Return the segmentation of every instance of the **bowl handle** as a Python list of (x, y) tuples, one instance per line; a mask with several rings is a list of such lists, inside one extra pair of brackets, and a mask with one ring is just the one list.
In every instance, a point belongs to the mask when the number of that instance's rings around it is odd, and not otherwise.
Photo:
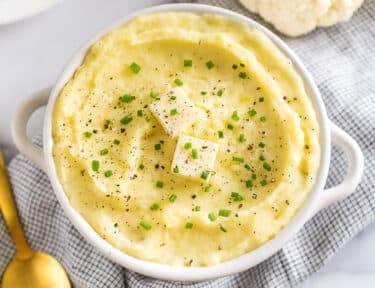
[(43, 157), (43, 153), (42, 149), (33, 144), (30, 140), (27, 135), (27, 124), (31, 115), (40, 107), (47, 105), (49, 94), (50, 94), (51, 86), (38, 91), (34, 93), (24, 101), (21, 104), (18, 108), (13, 118), (12, 125), (12, 134), (13, 140), (16, 146), (20, 151), (23, 154), (33, 161), (41, 168), (46, 171), (45, 167), (45, 163)]
[(319, 196), (318, 204), (313, 214), (326, 207), (333, 203), (343, 199), (350, 195), (355, 189), (359, 183), (363, 173), (364, 165), (364, 161), (362, 152), (359, 146), (356, 141), (340, 128), (331, 122), (330, 124), (331, 128), (331, 138), (332, 144), (336, 145), (342, 149), (344, 153), (348, 160), (348, 169), (347, 174), (342, 183), (330, 188), (323, 191)]

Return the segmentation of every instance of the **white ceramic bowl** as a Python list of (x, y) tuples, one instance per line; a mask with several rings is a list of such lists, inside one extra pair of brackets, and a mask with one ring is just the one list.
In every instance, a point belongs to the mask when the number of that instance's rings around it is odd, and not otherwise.
[[(280, 38), (256, 22), (246, 17), (231, 11), (211, 6), (190, 4), (171, 4), (148, 8), (129, 15), (102, 30), (79, 49), (68, 63), (57, 82), (52, 89), (47, 88), (36, 93), (21, 105), (15, 116), (12, 129), (14, 141), (19, 150), (38, 164), (48, 175), (57, 198), (69, 219), (87, 241), (108, 258), (126, 268), (148, 276), (163, 279), (181, 281), (192, 281), (205, 280), (239, 272), (254, 266), (272, 255), (279, 250), (288, 239), (292, 238), (308, 219), (321, 209), (334, 202), (344, 198), (353, 192), (359, 181), (363, 171), (363, 156), (357, 143), (347, 134), (328, 120), (325, 108), (318, 90), (312, 78), (299, 59)], [(114, 247), (100, 237), (76, 210), (71, 205), (58, 180), (52, 154), (53, 141), (52, 136), (52, 112), (56, 98), (66, 82), (70, 79), (74, 72), (81, 63), (89, 47), (106, 33), (138, 16), (162, 11), (186, 11), (196, 13), (216, 13), (246, 24), (265, 33), (292, 61), (296, 69), (303, 78), (307, 91), (310, 96), (318, 118), (321, 131), (320, 140), (321, 152), (320, 166), (315, 184), (306, 201), (292, 220), (276, 237), (258, 248), (250, 252), (229, 261), (208, 267), (174, 267), (142, 260), (130, 256)], [(325, 191), (324, 186), (327, 177), (330, 160), (331, 146), (331, 141), (343, 149), (348, 159), (349, 167), (346, 177), (342, 183)], [(26, 125), (31, 114), (39, 107), (47, 104), (43, 130), (43, 151), (32, 145), (26, 135)]]

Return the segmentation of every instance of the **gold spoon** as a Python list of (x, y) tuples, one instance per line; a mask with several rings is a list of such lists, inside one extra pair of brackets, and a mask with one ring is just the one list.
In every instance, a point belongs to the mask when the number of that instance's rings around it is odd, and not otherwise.
[(0, 207), (4, 218), (16, 247), (16, 253), (13, 259), (8, 266), (5, 271), (0, 282), (3, 288), (60, 288), (70, 288), (71, 286), (67, 275), (64, 269), (59, 262), (52, 257), (44, 253), (31, 249), (26, 241), (19, 219), (15, 203), (12, 194), (9, 181), (7, 175), (3, 158), (0, 150)]

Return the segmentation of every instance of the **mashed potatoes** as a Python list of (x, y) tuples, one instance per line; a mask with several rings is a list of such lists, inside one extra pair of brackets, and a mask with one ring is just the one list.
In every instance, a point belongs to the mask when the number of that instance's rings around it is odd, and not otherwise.
[[(54, 158), (60, 182), (72, 205), (105, 240), (128, 254), (141, 259), (177, 266), (204, 266), (217, 264), (253, 250), (272, 238), (290, 221), (304, 202), (315, 180), (320, 158), (319, 129), (315, 113), (302, 81), (288, 58), (263, 34), (242, 24), (217, 15), (199, 15), (175, 12), (142, 16), (107, 34), (91, 47), (82, 64), (62, 90), (55, 104), (53, 118)], [(171, 167), (178, 137), (172, 137), (150, 110), (150, 105), (164, 97), (177, 86), (184, 91), (194, 105), (201, 113), (184, 128), (183, 134), (219, 145), (210, 176), (203, 180), (181, 176), (175, 167)], [(179, 111), (171, 109), (171, 117)]]

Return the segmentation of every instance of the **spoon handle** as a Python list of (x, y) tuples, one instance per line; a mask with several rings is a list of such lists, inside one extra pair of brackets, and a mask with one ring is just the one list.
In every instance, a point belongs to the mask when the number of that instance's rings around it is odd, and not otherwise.
[(30, 258), (33, 254), (33, 250), (29, 246), (25, 238), (24, 234), (19, 218), (17, 211), (16, 205), (14, 201), (9, 180), (7, 174), (5, 166), (3, 156), (0, 150), (0, 209), (2, 213), (16, 247), (16, 257), (21, 260)]

